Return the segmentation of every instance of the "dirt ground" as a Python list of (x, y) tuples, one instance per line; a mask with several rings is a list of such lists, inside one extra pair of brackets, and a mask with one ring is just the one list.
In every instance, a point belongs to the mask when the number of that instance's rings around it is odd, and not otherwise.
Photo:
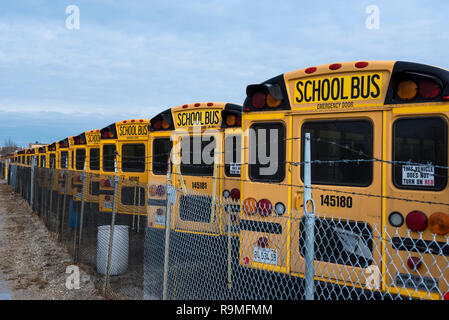
[(19, 196), (13, 193), (12, 188), (0, 179), (0, 279), (9, 289), (12, 299), (31, 300), (96, 300), (102, 298), (88, 275), (80, 267), (80, 289), (67, 289), (66, 281), (70, 274), (66, 273), (66, 268), (73, 264), (68, 253), (56, 241), (36, 215), (32, 213), (28, 203)]

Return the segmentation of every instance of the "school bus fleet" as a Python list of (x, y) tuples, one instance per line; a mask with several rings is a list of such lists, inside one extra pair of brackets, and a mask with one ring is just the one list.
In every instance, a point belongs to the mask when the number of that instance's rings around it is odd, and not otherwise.
[[(80, 200), (81, 172), (91, 172), (86, 191), (87, 202), (94, 203), (105, 224), (109, 223), (113, 209), (122, 223), (136, 223), (147, 228), (147, 240), (159, 241), (158, 250), (163, 249), (163, 235), (166, 231), (167, 209), (171, 210), (169, 230), (174, 244), (190, 243), (203, 254), (192, 253), (188, 247), (178, 257), (200, 268), (179, 272), (193, 272), (192, 276), (213, 279), (209, 284), (222, 297), (245, 298), (257, 297), (295, 299), (302, 298), (302, 284), (304, 280), (304, 144), (306, 132), (311, 136), (311, 170), (312, 194), (316, 213), (314, 258), (315, 280), (319, 289), (336, 288), (342, 292), (359, 291), (427, 299), (449, 299), (448, 236), (449, 231), (448, 172), (449, 70), (411, 62), (393, 61), (358, 61), (314, 66), (282, 74), (260, 83), (247, 85), (244, 105), (214, 102), (190, 103), (170, 108), (149, 119), (133, 119), (116, 122), (99, 130), (91, 130), (36, 149), (21, 150), (1, 158), (0, 175), (7, 178), (9, 163), (26, 168), (34, 163), (43, 168), (70, 169), (70, 176), (56, 175), (47, 184), (55, 193), (68, 192), (62, 185), (67, 185), (75, 202)], [(167, 203), (167, 186), (177, 189), (177, 207)], [(377, 285), (373, 287), (368, 281), (367, 270), (377, 270)], [(180, 285), (179, 297), (183, 291), (199, 289)], [(359, 246), (350, 248), (344, 240), (358, 242)], [(154, 260), (154, 268), (160, 271), (162, 262)], [(282, 294), (274, 284), (283, 285)], [(208, 257), (211, 251), (219, 262)], [(206, 289), (200, 297), (209, 297)], [(218, 206), (223, 200), (228, 201), (226, 205)]]

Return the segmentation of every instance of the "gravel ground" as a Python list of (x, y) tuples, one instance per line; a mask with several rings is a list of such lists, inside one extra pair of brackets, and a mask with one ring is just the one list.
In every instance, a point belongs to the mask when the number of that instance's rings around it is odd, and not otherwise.
[(12, 299), (29, 300), (92, 300), (103, 299), (96, 289), (88, 274), (80, 268), (80, 289), (66, 289), (66, 280), (71, 275), (66, 273), (66, 268), (73, 264), (68, 253), (56, 241), (36, 215), (32, 213), (28, 203), (19, 196), (13, 193), (12, 188), (3, 181), (0, 181), (0, 280), (9, 289)]

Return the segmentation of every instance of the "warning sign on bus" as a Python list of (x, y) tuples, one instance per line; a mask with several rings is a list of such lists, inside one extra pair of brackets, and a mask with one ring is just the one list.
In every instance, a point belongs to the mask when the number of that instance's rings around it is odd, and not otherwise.
[(402, 168), (402, 185), (419, 186), (427, 186), (431, 187), (435, 185), (434, 174), (434, 166), (430, 165), (403, 165)]

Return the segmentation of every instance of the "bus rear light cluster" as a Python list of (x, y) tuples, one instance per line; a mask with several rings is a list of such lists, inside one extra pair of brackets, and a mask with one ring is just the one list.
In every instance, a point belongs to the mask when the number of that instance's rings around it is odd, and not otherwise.
[(442, 85), (436, 80), (432, 78), (424, 77), (417, 78), (409, 79), (405, 78), (400, 81), (399, 82), (396, 88), (396, 94), (400, 100), (406, 101), (410, 101), (419, 98), (430, 100), (436, 99), (442, 92)]
[(417, 270), (421, 267), (422, 263), (421, 259), (417, 257), (410, 257), (407, 261), (407, 266), (408, 266), (410, 270)]
[(282, 102), (283, 98), (282, 92), (279, 85), (276, 84), (272, 85), (251, 85), (247, 87), (247, 94), (251, 101), (251, 105), (256, 109), (259, 109), (267, 107), (270, 108), (276, 108), (280, 106)]
[(102, 134), (102, 137), (105, 139), (112, 138), (114, 137), (114, 133), (109, 131), (110, 130), (104, 130)]
[(246, 198), (243, 202), (244, 212), (249, 215), (259, 214), (260, 216), (265, 217), (271, 215), (273, 210), (273, 207), (271, 203), (268, 199), (262, 199), (258, 201), (255, 200), (257, 199), (251, 198)]
[(229, 198), (233, 200), (240, 200), (240, 190), (236, 188), (234, 188), (230, 191), (226, 189), (225, 189), (222, 194), (225, 199), (227, 199)]
[(164, 129), (168, 129), (170, 126), (168, 122), (163, 119), (157, 119), (159, 120), (155, 120), (151, 125), (151, 131)]
[(226, 117), (226, 124), (228, 127), (239, 126), (240, 128), (241, 124), (241, 116), (237, 116), (233, 114), (228, 114)]
[(165, 186), (163, 185), (155, 186), (157, 185), (151, 185), (149, 188), (149, 192), (150, 196), (154, 197), (155, 196), (161, 196), (165, 195)]
[(412, 231), (421, 232), (427, 228), (433, 233), (437, 235), (444, 235), (449, 233), (449, 215), (445, 213), (440, 212), (436, 212), (432, 214), (429, 218), (422, 212), (418, 210), (413, 210), (407, 214), (405, 220), (400, 212), (392, 212), (388, 218), (390, 225), (397, 228), (402, 226), (405, 222), (407, 227)]
[(260, 237), (257, 242), (257, 246), (261, 248), (266, 248), (268, 245), (268, 238), (264, 237)]
[(100, 185), (101, 187), (105, 187), (109, 188), (111, 187), (111, 183), (109, 179), (103, 179), (105, 180), (100, 180)]

